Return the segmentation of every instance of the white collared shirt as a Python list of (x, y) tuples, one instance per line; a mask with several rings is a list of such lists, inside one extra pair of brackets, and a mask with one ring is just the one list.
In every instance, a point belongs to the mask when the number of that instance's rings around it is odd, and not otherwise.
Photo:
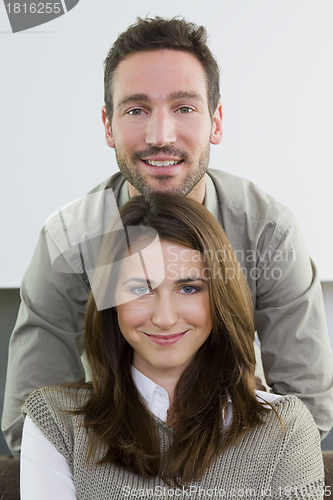
[(132, 373), (133, 379), (139, 392), (143, 398), (145, 402), (148, 409), (157, 417), (165, 423), (167, 419), (167, 412), (170, 406), (168, 392), (150, 379), (140, 372), (132, 365)]

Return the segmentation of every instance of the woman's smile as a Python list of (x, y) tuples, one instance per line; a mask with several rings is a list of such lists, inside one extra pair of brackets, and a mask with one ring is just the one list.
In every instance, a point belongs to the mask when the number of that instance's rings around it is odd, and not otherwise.
[(146, 334), (148, 333), (143, 332), (151, 341), (161, 346), (168, 346), (174, 344), (183, 338), (188, 331), (189, 330), (187, 330), (183, 332), (166, 335)]

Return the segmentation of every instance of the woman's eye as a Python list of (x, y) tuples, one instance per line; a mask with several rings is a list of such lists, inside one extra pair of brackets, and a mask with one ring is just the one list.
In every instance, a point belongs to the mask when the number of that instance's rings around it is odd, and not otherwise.
[(137, 287), (134, 289), (133, 290), (134, 293), (140, 296), (147, 295), (151, 293), (151, 291), (148, 287), (142, 286), (138, 287)]
[(192, 294), (198, 291), (198, 288), (193, 286), (188, 285), (181, 287), (181, 293), (188, 294)]

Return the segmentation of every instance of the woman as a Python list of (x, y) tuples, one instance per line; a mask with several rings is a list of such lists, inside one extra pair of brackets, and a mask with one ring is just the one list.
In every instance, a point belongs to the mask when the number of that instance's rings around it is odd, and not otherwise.
[(132, 199), (119, 210), (124, 228), (114, 227), (104, 238), (87, 308), (85, 324), (85, 347), (92, 374), (92, 384), (44, 388), (33, 393), (23, 407), (26, 418), (22, 449), (22, 499), (116, 499), (140, 497), (160, 498), (164, 496), (219, 497), (251, 496), (255, 498), (321, 498), (323, 485), (323, 470), (318, 432), (308, 411), (296, 397), (271, 395), (254, 390), (255, 357), (253, 348), (254, 332), (251, 300), (245, 279), (221, 227), (204, 207), (186, 197), (159, 193), (146, 201), (140, 198)]

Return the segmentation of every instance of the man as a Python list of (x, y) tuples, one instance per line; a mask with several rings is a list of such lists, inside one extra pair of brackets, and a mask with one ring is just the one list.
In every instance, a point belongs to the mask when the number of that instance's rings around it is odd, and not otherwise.
[[(332, 426), (333, 378), (333, 364), (325, 320), (320, 286), (316, 272), (307, 254), (302, 236), (294, 218), (288, 210), (249, 182), (217, 170), (208, 170), (210, 144), (219, 144), (222, 136), (222, 110), (220, 101), (218, 66), (206, 44), (205, 29), (179, 19), (165, 20), (157, 18), (140, 20), (119, 36), (105, 62), (105, 106), (102, 112), (106, 141), (109, 147), (114, 148), (120, 171), (92, 191), (100, 194), (99, 203), (92, 206), (83, 202), (72, 210), (70, 219), (62, 216), (63, 234), (53, 228), (52, 222), (44, 228), (31, 263), (24, 278), (21, 291), (22, 302), (16, 326), (11, 339), (2, 429), (14, 454), (19, 454), (22, 420), (20, 408), (29, 393), (36, 388), (51, 384), (84, 380), (84, 371), (81, 360), (83, 323), (86, 302), (89, 294), (91, 277), (82, 257), (81, 246), (75, 256), (63, 252), (61, 238), (66, 239), (74, 226), (78, 224), (95, 227), (106, 227), (108, 211), (104, 196), (112, 189), (117, 203), (121, 206), (130, 197), (155, 191), (179, 192), (204, 204), (222, 225), (238, 257), (248, 282), (253, 302), (255, 326), (261, 341), (263, 363), (268, 384), (279, 394), (293, 393), (299, 396), (311, 411), (323, 437)], [(69, 271), (59, 272), (51, 257), (50, 244), (65, 260)]]

